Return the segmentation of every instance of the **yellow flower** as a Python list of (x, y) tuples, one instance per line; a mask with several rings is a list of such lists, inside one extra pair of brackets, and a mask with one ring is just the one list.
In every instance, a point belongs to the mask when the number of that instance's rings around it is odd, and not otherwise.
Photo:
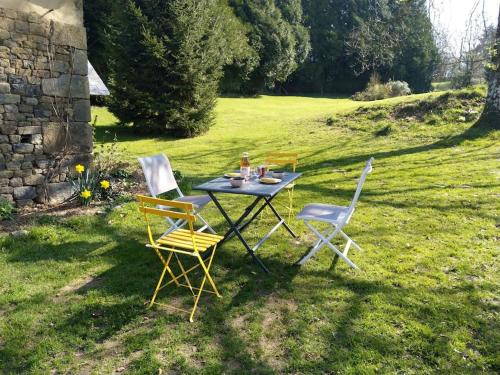
[(105, 180), (102, 180), (100, 183), (101, 188), (105, 189), (105, 190), (110, 188), (110, 184), (109, 181)]
[(91, 191), (90, 191), (86, 189), (82, 191), (80, 195), (82, 198), (87, 199), (91, 197), (92, 195)]
[(83, 173), (85, 171), (85, 167), (83, 165), (79, 164), (75, 166), (75, 169), (77, 173)]

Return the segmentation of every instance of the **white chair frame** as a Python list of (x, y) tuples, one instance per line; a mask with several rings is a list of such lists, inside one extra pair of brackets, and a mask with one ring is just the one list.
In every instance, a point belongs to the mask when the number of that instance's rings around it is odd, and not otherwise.
[[(179, 197), (173, 200), (181, 200), (185, 197), (180, 189), (175, 178), (170, 162), (166, 155), (162, 154), (158, 154), (153, 156), (141, 158), (138, 158), (144, 173), (148, 189), (152, 197), (156, 198), (158, 195), (175, 190)], [(214, 234), (217, 233), (199, 213), (203, 209), (206, 204), (200, 205), (199, 206), (193, 201), (195, 209), (193, 213), (204, 225), (196, 231), (202, 233), (205, 229)], [(166, 217), (167, 222), (171, 225), (163, 234), (163, 236), (177, 229), (183, 228), (187, 224), (187, 220), (179, 219), (175, 221), (169, 217)], [(152, 176), (154, 172), (157, 176)], [(159, 206), (158, 208), (163, 208)]]
[[(305, 210), (308, 206), (314, 206), (317, 204), (312, 204), (305, 207), (297, 216), (298, 219), (302, 219), (308, 228), (318, 237), (318, 241), (314, 245), (296, 264), (302, 265), (325, 246), (329, 247), (332, 251), (354, 269), (358, 269), (358, 266), (348, 258), (348, 253), (351, 246), (362, 252), (362, 248), (342, 230), (349, 222), (353, 214), (362, 189), (363, 185), (368, 174), (372, 172), (372, 164), (375, 159), (371, 158), (368, 161), (358, 182), (356, 191), (350, 205), (345, 207), (321, 205), (333, 213), (341, 212), (345, 213), (342, 219), (338, 220), (317, 216), (304, 214)], [(347, 241), (343, 251), (330, 242), (338, 235), (342, 236)], [(329, 224), (328, 228), (322, 232), (312, 225), (311, 221), (323, 222)]]

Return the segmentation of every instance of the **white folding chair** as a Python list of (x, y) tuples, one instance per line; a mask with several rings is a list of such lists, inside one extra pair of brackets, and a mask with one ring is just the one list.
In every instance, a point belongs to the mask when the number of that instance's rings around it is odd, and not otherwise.
[[(216, 233), (212, 227), (203, 219), (199, 213), (212, 199), (207, 195), (184, 196), (177, 183), (170, 163), (167, 157), (163, 154), (159, 154), (150, 157), (138, 158), (145, 176), (149, 191), (152, 197), (156, 198), (160, 194), (175, 190), (179, 196), (175, 201), (192, 203), (195, 210), (194, 214), (204, 225), (196, 232), (201, 232), (206, 229), (212, 233)], [(169, 217), (165, 217), (171, 226), (163, 235), (167, 234), (186, 225), (188, 221), (180, 219), (175, 221)], [(163, 208), (159, 206), (158, 208)]]
[[(297, 219), (303, 220), (309, 228), (318, 238), (318, 240), (307, 254), (302, 257), (296, 264), (302, 265), (322, 248), (326, 245), (338, 256), (354, 269), (358, 268), (348, 257), (348, 252), (351, 245), (358, 250), (362, 250), (360, 246), (349, 237), (342, 229), (348, 224), (353, 214), (365, 180), (368, 173), (372, 172), (372, 164), (374, 159), (370, 157), (358, 182), (356, 191), (351, 203), (348, 207), (314, 203), (305, 206), (297, 216)], [(347, 242), (342, 252), (335, 245), (331, 243), (332, 239), (340, 234)], [(322, 233), (309, 222), (311, 221), (321, 222), (329, 224), (328, 228)]]

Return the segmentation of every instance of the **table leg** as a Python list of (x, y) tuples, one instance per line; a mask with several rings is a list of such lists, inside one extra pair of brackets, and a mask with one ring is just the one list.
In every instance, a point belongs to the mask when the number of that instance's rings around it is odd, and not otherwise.
[(263, 197), (257, 197), (252, 204), (248, 206), (242, 216), (235, 222), (232, 221), (219, 202), (215, 196), (212, 192), (208, 192), (208, 194), (211, 198), (214, 203), (230, 226), (230, 229), (226, 233), (223, 240), (219, 244), (223, 243), (227, 239), (232, 232), (238, 237), (240, 241), (244, 246), (248, 254), (250, 254), (255, 262), (259, 265), (264, 272), (269, 273), (269, 271), (262, 261), (257, 257), (255, 253), (250, 247), (246, 241), (241, 234), (238, 226), (251, 212), (262, 198)]
[(288, 225), (285, 221), (279, 214), (273, 206), (272, 207), (271, 201), (273, 197), (269, 198), (271, 199), (265, 198), (264, 198), (266, 202), (266, 205), (268, 205), (280, 222), (281, 220), (284, 227), (285, 227), (287, 231), (291, 234), (293, 238), (297, 238), (297, 236)]

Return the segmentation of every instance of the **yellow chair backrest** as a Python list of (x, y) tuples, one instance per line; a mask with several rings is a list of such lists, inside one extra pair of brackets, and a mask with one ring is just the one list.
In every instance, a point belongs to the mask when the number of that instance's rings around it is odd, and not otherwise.
[[(141, 195), (136, 195), (139, 202), (139, 211), (143, 213), (148, 227), (148, 233), (151, 245), (155, 245), (148, 217), (148, 215), (153, 215), (165, 218), (166, 217), (173, 219), (180, 219), (186, 221), (193, 238), (192, 237), (194, 249), (196, 246), (194, 235), (194, 227), (193, 225), (196, 220), (192, 203), (181, 202), (157, 198)], [(149, 205), (160, 206), (164, 207), (161, 209), (148, 206)], [(173, 211), (168, 208), (174, 208), (180, 211)]]
[(292, 166), (294, 173), (298, 164), (298, 153), (292, 152), (271, 152), (266, 155), (265, 163), (268, 165), (276, 165), (281, 167), (285, 166), (290, 165)]

